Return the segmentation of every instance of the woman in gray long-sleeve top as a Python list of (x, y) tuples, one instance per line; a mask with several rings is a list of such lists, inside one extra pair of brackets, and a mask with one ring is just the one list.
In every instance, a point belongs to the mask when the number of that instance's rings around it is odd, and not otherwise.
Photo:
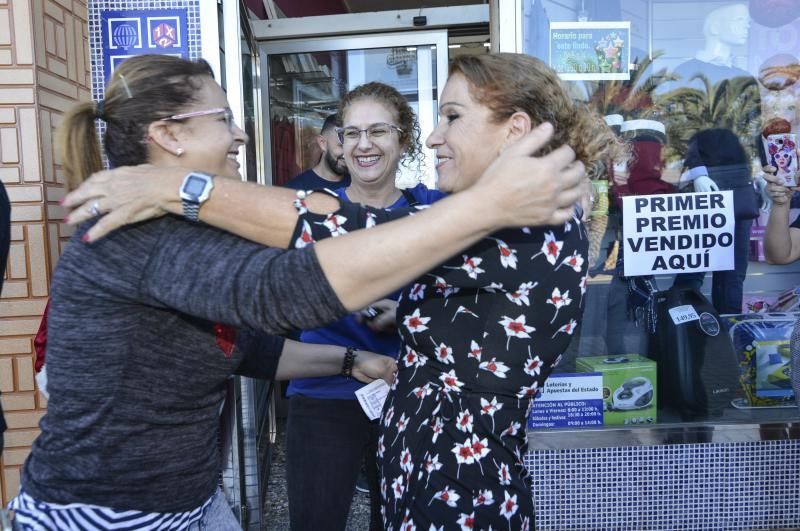
[[(337, 374), (341, 370), (345, 349), (326, 347), (316, 349), (254, 331), (281, 332), (309, 323), (323, 324), (345, 311), (325, 280), (313, 254), (268, 249), (178, 217), (167, 217), (119, 231), (99, 244), (87, 245), (79, 241), (91, 223), (81, 226), (63, 255), (53, 279), (48, 343), (49, 409), (23, 473), (22, 492), (11, 504), (21, 529), (107, 528), (135, 517), (135, 529), (187, 528), (202, 523), (214, 529), (236, 528), (238, 524), (217, 490), (217, 472), (220, 468), (217, 426), (227, 378), (233, 374), (266, 378)], [(238, 177), (238, 165), (230, 156), (247, 140), (243, 132), (228, 119), (226, 98), (204, 64), (157, 56), (138, 59), (120, 68), (107, 93), (108, 109), (82, 104), (66, 116), (59, 140), (64, 164), (71, 179), (84, 176), (100, 162), (93, 126), (95, 117), (107, 120), (106, 150), (113, 164), (147, 160), (159, 164), (173, 156), (190, 156), (202, 169), (221, 176)], [(391, 378), (393, 363), (384, 357), (362, 351), (354, 361), (351, 375), (367, 382), (377, 377)], [(174, 114), (185, 109), (203, 111), (185, 119)], [(197, 137), (213, 139), (213, 144), (200, 151)], [(180, 142), (170, 155), (168, 141)], [(301, 295), (309, 304), (293, 304)]]
[[(289, 349), (275, 338), (259, 349), (236, 341), (237, 328), (276, 333), (321, 325), (377, 299), (501, 226), (564, 222), (571, 214), (583, 170), (567, 147), (540, 158), (529, 157), (549, 137), (547, 128), (537, 131), (493, 166), (480, 186), (407, 219), (289, 252), (260, 246), (196, 222), (199, 209), (209, 194), (234, 194), (220, 177), (238, 178), (237, 150), (248, 140), (233, 121), (224, 95), (205, 65), (165, 56), (138, 56), (119, 66), (98, 109), (82, 104), (65, 117), (59, 140), (66, 174), (78, 181), (101, 168), (100, 150), (94, 137), (94, 116), (106, 122), (105, 152), (113, 166), (147, 163), (166, 169), (185, 165), (203, 171), (182, 178), (183, 217), (171, 215), (119, 229), (99, 242), (89, 243), (113, 218), (94, 219), (105, 210), (101, 201), (90, 201), (85, 212), (94, 218), (80, 226), (60, 260), (53, 279), (48, 348), (50, 406), (23, 472), (21, 493), (11, 503), (21, 529), (105, 528), (166, 529), (234, 529), (238, 527), (216, 486), (220, 462), (216, 433), (224, 385), (230, 374), (266, 377), (330, 373), (330, 359), (347, 374), (367, 376), (360, 355), (318, 352), (312, 367), (288, 365), (274, 354)], [(270, 223), (252, 227), (276, 246), (286, 247), (297, 219), (292, 190), (273, 189), (263, 207), (274, 213)], [(315, 193), (306, 203), (309, 209), (331, 213), (340, 207), (337, 200)]]

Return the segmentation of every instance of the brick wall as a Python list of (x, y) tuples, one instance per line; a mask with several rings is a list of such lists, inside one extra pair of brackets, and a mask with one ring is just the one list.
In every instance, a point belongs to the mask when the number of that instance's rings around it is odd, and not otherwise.
[(0, 0), (0, 180), (5, 184), (12, 203), (11, 247), (0, 306), (0, 391), (9, 429), (5, 435), (5, 448), (0, 464), (0, 498), (4, 504), (18, 491), (20, 469), (38, 432), (37, 426), (47, 403), (35, 388), (32, 342), (48, 297), (50, 275), (72, 229), (59, 223), (65, 213), (57, 203), (65, 193), (63, 176), (53, 149), (53, 131), (65, 111), (76, 101), (90, 99), (89, 78), (87, 1), (81, 0)]

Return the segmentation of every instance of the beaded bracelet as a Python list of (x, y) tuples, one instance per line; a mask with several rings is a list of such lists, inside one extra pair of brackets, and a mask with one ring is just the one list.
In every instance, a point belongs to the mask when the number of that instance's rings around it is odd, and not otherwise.
[(352, 377), (352, 372), (354, 365), (357, 349), (354, 347), (350, 346), (346, 348), (342, 366), (341, 375), (348, 378)]

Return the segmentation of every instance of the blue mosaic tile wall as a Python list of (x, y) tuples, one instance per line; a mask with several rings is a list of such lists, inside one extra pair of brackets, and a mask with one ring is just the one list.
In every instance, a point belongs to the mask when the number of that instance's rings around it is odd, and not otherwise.
[(161, 9), (174, 9), (186, 10), (188, 31), (187, 32), (187, 41), (190, 59), (201, 58), (200, 1), (213, 1), (211, 0), (89, 0), (89, 11), (90, 58), (92, 70), (92, 96), (95, 101), (102, 99), (104, 92), (104, 86), (105, 74), (103, 60), (101, 18), (103, 13), (109, 11), (141, 11)]
[(697, 444), (616, 448), (547, 450), (530, 451), (525, 457), (525, 464), (532, 474), (536, 513), (536, 530), (635, 530), (639, 531), (800, 529), (800, 440), (746, 443)]
[[(200, 1), (212, 1), (206, 0), (90, 0), (88, 8), (92, 99), (97, 102), (104, 98), (106, 74), (103, 55), (102, 20), (103, 14), (110, 11), (142, 11), (170, 9), (175, 10), (186, 10), (187, 28), (186, 37), (190, 59), (201, 58), (201, 46)], [(97, 132), (101, 142), (105, 131), (105, 122), (97, 121)], [(108, 167), (108, 161), (103, 154), (103, 164)]]

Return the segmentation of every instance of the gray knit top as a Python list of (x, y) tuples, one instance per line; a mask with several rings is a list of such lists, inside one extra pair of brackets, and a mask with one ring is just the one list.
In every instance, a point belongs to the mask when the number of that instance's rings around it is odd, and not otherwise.
[(236, 333), (235, 328), (277, 333), (323, 325), (347, 313), (323, 275), (313, 249), (287, 251), (259, 246), (213, 228), (168, 216), (121, 229), (96, 243), (87, 245), (79, 239), (92, 223), (80, 227), (64, 251), (52, 280), (52, 299), (48, 328), (47, 366), (50, 398), (39, 436), (23, 469), (22, 488), (40, 501), (65, 504), (75, 502), (149, 512), (184, 512), (200, 505), (214, 493), (220, 468), (219, 421), (226, 380), (233, 374), (272, 378), (283, 340), (251, 334)]

